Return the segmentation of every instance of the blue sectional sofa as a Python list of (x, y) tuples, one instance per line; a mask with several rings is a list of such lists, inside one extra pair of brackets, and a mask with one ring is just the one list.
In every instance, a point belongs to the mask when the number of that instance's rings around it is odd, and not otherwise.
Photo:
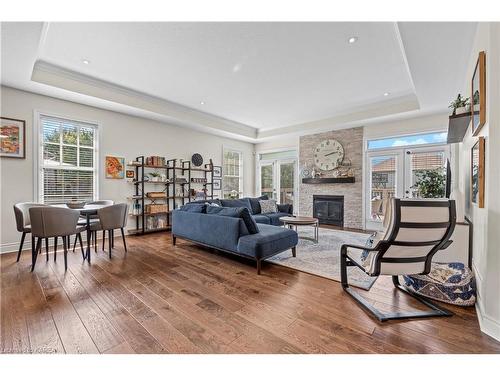
[(206, 204), (189, 204), (173, 211), (172, 216), (172, 232), (173, 244), (176, 245), (176, 239), (181, 238), (195, 243), (241, 256), (247, 258), (255, 259), (257, 264), (257, 273), (260, 274), (262, 260), (291, 249), (292, 255), (296, 255), (295, 247), (298, 242), (298, 237), (295, 231), (274, 225), (256, 223), (255, 215), (251, 215), (248, 207), (237, 206), (233, 207), (217, 207)]

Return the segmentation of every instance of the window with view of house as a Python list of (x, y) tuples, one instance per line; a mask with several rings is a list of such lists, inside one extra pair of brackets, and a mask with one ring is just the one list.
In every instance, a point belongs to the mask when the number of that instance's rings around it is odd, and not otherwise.
[(223, 154), (223, 198), (238, 198), (242, 193), (243, 186), (242, 181), (243, 176), (242, 173), (242, 152), (236, 150), (224, 149)]
[(90, 201), (97, 199), (97, 125), (79, 122), (57, 117), (40, 115), (40, 123), (39, 172), (39, 201), (48, 204), (54, 204), (67, 202), (71, 200)]

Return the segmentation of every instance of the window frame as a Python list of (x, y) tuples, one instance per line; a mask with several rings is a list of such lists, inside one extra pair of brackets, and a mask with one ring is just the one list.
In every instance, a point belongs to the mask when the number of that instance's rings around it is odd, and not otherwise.
[(232, 152), (240, 154), (239, 172), (239, 176), (229, 176), (232, 177), (239, 177), (239, 186), (238, 199), (242, 195), (244, 195), (244, 185), (243, 187), (244, 179), (243, 180), (244, 173), (243, 166), (244, 168), (244, 162), (243, 158), (244, 154), (243, 151), (232, 147), (223, 146), (222, 155), (222, 179), (221, 194), (221, 198), (224, 199), (225, 187), (225, 152)]
[[(65, 120), (73, 122), (83, 123), (95, 128), (95, 133), (94, 158), (95, 162), (94, 167), (94, 189), (93, 200), (98, 200), (100, 196), (100, 148), (101, 140), (100, 125), (98, 121), (78, 118), (62, 114), (45, 111), (33, 110), (33, 117), (33, 175), (34, 186), (33, 199), (34, 202), (43, 203), (43, 183), (42, 172), (44, 167), (43, 154), (43, 132), (41, 119), (43, 116), (59, 118)], [(66, 168), (57, 168), (56, 169), (70, 170), (74, 168)]]

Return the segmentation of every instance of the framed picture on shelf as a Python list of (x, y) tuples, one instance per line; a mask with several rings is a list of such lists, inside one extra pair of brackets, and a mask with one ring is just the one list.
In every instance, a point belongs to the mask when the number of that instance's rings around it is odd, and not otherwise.
[(472, 123), (472, 131), (474, 136), (478, 135), (482, 127), (486, 121), (486, 56), (484, 51), (480, 51), (472, 79), (471, 109)]
[(125, 173), (125, 158), (121, 157), (109, 156), (105, 156), (105, 177), (109, 179), (124, 179)]
[(213, 179), (213, 189), (216, 190), (221, 190), (222, 186), (222, 180), (220, 179)]
[(220, 166), (213, 166), (213, 177), (216, 178), (222, 178), (222, 167)]
[(471, 198), (472, 202), (478, 204), (478, 208), (484, 208), (484, 201), (485, 179), (485, 141), (484, 137), (480, 137), (476, 143), (471, 150)]
[(126, 170), (126, 178), (129, 179), (134, 179), (135, 177), (135, 171), (133, 170)]
[(21, 120), (4, 117), (0, 117), (0, 157), (4, 157), (24, 159), (25, 158), (26, 138), (25, 140), (26, 132), (26, 124), (24, 120)]

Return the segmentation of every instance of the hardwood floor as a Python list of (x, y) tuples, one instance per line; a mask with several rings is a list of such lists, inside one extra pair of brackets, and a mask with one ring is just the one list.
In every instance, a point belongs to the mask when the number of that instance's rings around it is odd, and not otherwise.
[[(116, 248), (110, 261), (106, 252), (93, 253), (92, 266), (82, 261), (80, 252), (70, 253), (68, 271), (64, 272), (63, 256), (58, 256), (58, 263), (40, 256), (34, 273), (29, 272), (31, 255), (24, 251), (20, 263), (16, 263), (16, 253), (1, 255), (1, 348), (3, 353), (500, 353), (500, 344), (480, 332), (474, 308), (451, 307), (455, 317), (380, 323), (370, 317), (333, 281), (270, 264), (264, 264), (262, 275), (256, 275), (254, 263), (195, 246), (181, 240), (173, 248), (169, 234), (161, 233), (141, 237), (127, 237), (129, 253), (124, 253), (121, 241), (115, 241)], [(389, 278), (380, 277), (368, 294), (360, 290), (381, 310), (415, 309), (416, 304), (405, 295), (394, 291)]]

